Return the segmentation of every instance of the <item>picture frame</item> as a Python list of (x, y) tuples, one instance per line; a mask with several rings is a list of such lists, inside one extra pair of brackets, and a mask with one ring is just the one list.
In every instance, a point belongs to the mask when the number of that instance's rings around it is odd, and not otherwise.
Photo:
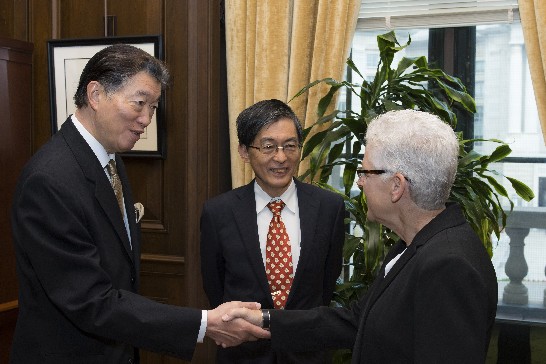
[[(163, 54), (162, 39), (160, 35), (147, 35), (145, 36), (117, 37), (49, 40), (47, 44), (51, 118), (52, 134), (56, 133), (67, 119), (76, 109), (73, 98), (76, 91), (81, 73), (87, 62), (94, 54), (110, 45), (121, 43), (129, 44), (144, 50), (158, 59), (163, 60)], [(150, 124), (132, 150), (121, 154), (125, 156), (160, 158), (165, 158), (166, 147), (164, 118), (165, 112), (165, 97), (162, 92), (159, 104)]]

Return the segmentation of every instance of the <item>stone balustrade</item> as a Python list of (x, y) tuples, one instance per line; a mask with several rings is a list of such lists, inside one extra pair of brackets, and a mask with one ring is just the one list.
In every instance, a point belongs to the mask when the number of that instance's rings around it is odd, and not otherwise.
[(546, 324), (546, 288), (543, 294), (543, 301), (541, 305), (531, 304), (529, 302), (528, 288), (525, 286), (524, 280), (528, 273), (528, 265), (525, 256), (525, 238), (529, 235), (530, 229), (546, 229), (546, 208), (540, 207), (532, 207), (516, 208), (508, 216), (507, 223), (505, 231), (510, 240), (509, 245), (509, 255), (505, 265), (505, 272), (509, 279), (509, 283), (504, 287), (502, 300), (499, 300), (497, 318), (506, 319), (509, 321), (522, 321), (534, 323)]

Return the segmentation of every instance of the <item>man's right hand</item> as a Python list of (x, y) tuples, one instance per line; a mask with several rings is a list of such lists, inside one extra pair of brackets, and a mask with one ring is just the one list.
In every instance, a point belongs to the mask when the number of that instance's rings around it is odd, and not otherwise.
[(232, 309), (222, 316), (222, 321), (228, 322), (239, 319), (242, 319), (254, 325), (259, 327), (263, 327), (263, 321), (262, 314), (261, 310), (257, 309), (253, 309), (252, 307), (238, 307)]
[[(260, 303), (234, 301), (222, 304), (215, 309), (207, 311), (207, 326), (206, 335), (215, 341), (217, 345), (220, 345), (225, 348), (238, 345), (247, 341), (255, 341), (259, 339), (266, 339), (270, 338), (270, 332), (261, 328), (261, 318)], [(250, 316), (255, 314), (259, 315), (259, 321), (254, 322), (249, 320), (245, 320), (242, 315), (238, 310), (245, 310), (249, 312), (243, 315)], [(234, 316), (237, 314), (241, 314), (241, 316)], [(224, 319), (224, 317), (229, 318), (229, 320)]]

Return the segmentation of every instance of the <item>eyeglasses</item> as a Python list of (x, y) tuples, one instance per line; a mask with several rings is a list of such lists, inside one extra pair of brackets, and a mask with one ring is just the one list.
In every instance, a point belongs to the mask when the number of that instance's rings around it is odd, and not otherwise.
[(288, 143), (282, 146), (279, 146), (275, 144), (265, 144), (259, 147), (250, 145), (247, 147), (259, 150), (262, 154), (267, 155), (271, 155), (277, 153), (280, 148), (287, 155), (292, 155), (298, 153), (301, 147), (301, 145), (294, 143)]
[[(390, 172), (391, 171), (385, 170), (377, 170), (373, 169), (367, 170), (369, 169), (357, 169), (356, 172), (359, 179), (366, 177), (369, 175), (379, 175)], [(411, 180), (405, 176), (403, 177), (409, 182), (411, 182)]]
[(378, 175), (383, 174), (388, 172), (387, 170), (363, 169), (357, 169), (356, 172), (359, 179), (368, 175)]

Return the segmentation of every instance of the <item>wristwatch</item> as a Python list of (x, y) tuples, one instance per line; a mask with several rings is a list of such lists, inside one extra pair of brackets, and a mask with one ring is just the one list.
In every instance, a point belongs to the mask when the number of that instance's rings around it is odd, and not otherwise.
[(262, 312), (262, 328), (265, 329), (269, 329), (270, 327), (270, 314), (269, 310), (263, 309)]

